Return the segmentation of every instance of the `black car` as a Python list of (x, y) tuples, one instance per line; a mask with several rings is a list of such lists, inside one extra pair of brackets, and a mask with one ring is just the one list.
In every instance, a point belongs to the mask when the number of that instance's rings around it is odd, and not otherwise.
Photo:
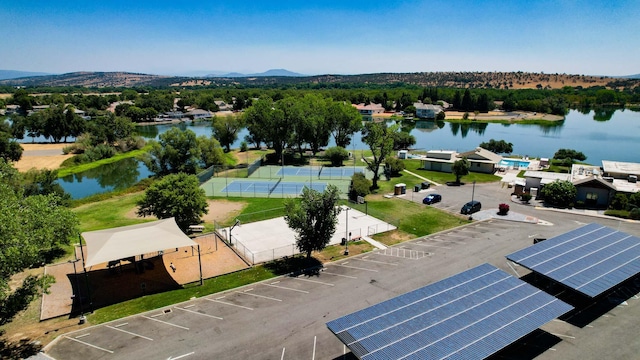
[(461, 214), (468, 214), (466, 215), (472, 214), (481, 210), (481, 203), (478, 201), (470, 201), (465, 204), (461, 209)]
[(442, 200), (442, 196), (438, 194), (430, 194), (423, 199), (423, 204), (431, 204), (439, 202)]

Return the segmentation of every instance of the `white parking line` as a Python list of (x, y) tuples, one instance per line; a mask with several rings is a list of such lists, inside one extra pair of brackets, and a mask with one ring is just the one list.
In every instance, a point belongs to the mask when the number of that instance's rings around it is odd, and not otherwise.
[(343, 277), (353, 279), (357, 279), (357, 277), (345, 275), (332, 273), (330, 272), (323, 271), (322, 274), (326, 274), (327, 275)]
[(107, 325), (105, 327), (131, 335), (135, 336), (151, 341), (153, 341), (153, 339), (148, 337), (131, 332), (115, 327)]
[(296, 280), (308, 282), (315, 283), (328, 286), (333, 286), (335, 285), (331, 283), (327, 283), (315, 280), (308, 279), (296, 277), (292, 277), (292, 279), (296, 279)]
[(164, 321), (150, 317), (142, 315), (142, 317), (147, 319), (165, 324), (179, 328), (186, 329), (184, 330), (189, 330), (189, 328), (175, 324)]
[(91, 347), (101, 350), (108, 353), (113, 354), (114, 352), (110, 350), (102, 348), (92, 344), (79, 340), (69, 337), (65, 335), (64, 337), (68, 339), (85, 345)]
[(451, 249), (450, 247), (442, 246), (433, 245), (422, 243), (424, 242), (416, 242), (415, 245), (427, 247), (431, 247), (447, 249)]
[(212, 318), (220, 320), (223, 320), (223, 318), (199, 312), (191, 310), (178, 307), (174, 307), (177, 309), (187, 312), (195, 314)]
[(249, 310), (255, 310), (252, 308), (227, 302), (216, 299), (215, 299), (203, 298), (208, 301), (222, 304), (226, 305), (233, 306)]
[[(431, 238), (428, 240), (433, 241), (440, 243), (451, 243), (464, 245), (467, 243), (460, 241), (456, 240), (442, 239)], [(460, 237), (463, 238), (469, 238), (467, 237)]]
[(191, 353), (185, 353), (187, 354), (180, 355), (176, 357), (169, 357), (168, 360), (177, 360), (194, 354), (194, 352), (189, 352)]
[(314, 336), (313, 351), (312, 356), (312, 360), (315, 360), (316, 349), (317, 337), (318, 336)]
[(271, 284), (262, 284), (262, 285), (287, 290), (303, 293), (309, 294), (309, 292), (307, 291), (291, 288), (277, 285), (275, 285), (273, 284), (278, 283), (279, 283), (279, 281)]
[[(283, 300), (272, 297), (261, 295), (245, 292), (236, 291), (236, 293), (246, 295), (262, 298), (275, 301), (281, 301)], [(252, 288), (251, 290), (253, 290)]]
[(371, 260), (364, 258), (353, 258), (353, 260), (357, 260), (367, 262), (377, 263), (382, 264), (396, 266), (398, 266), (398, 263), (385, 262), (383, 261)]
[(89, 334), (91, 333), (85, 333), (87, 334), (83, 334), (75, 337), (76, 339), (81, 338), (87, 336), (91, 335)]
[(124, 326), (129, 324), (126, 322), (124, 323), (120, 323), (122, 324), (115, 325), (115, 327), (119, 327)]
[(352, 266), (341, 264), (335, 264), (335, 266), (339, 266), (343, 267), (348, 268), (359, 270), (374, 272), (378, 272), (378, 270), (372, 269), (363, 268)]
[(283, 347), (282, 351), (281, 360), (285, 359), (284, 358), (285, 351), (285, 347)]

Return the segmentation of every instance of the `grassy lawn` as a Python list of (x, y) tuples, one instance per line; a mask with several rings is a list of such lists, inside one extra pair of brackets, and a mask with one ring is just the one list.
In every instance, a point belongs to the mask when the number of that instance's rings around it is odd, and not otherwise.
[(74, 209), (80, 221), (80, 231), (83, 232), (130, 225), (146, 222), (153, 221), (153, 218), (132, 218), (126, 215), (135, 209), (137, 201), (142, 198), (143, 193), (135, 193), (133, 194), (128, 194), (102, 201), (94, 203), (83, 205)]
[[(420, 160), (414, 159), (408, 159), (404, 161), (406, 169), (435, 182), (442, 184), (455, 181), (455, 177), (452, 173), (433, 171), (419, 169), (420, 165)], [(479, 183), (495, 182), (500, 180), (500, 177), (492, 174), (470, 172), (469, 174), (462, 177), (461, 181), (468, 183), (475, 181)]]
[(63, 167), (58, 170), (58, 177), (61, 178), (65, 176), (78, 173), (92, 169), (100, 166), (105, 164), (109, 164), (127, 158), (137, 157), (142, 155), (146, 153), (150, 148), (148, 145), (143, 148), (138, 150), (135, 150), (125, 153), (118, 154), (110, 158), (97, 161), (89, 163), (69, 166), (67, 167)]

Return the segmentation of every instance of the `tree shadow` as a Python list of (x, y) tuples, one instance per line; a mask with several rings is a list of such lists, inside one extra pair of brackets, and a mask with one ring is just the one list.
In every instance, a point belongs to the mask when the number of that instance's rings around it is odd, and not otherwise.
[(0, 359), (25, 359), (37, 354), (42, 348), (42, 345), (38, 342), (27, 339), (22, 339), (16, 342), (9, 342), (4, 339), (0, 339)]
[(278, 275), (288, 275), (292, 276), (307, 275), (307, 276), (318, 275), (320, 270), (323, 266), (321, 262), (313, 257), (307, 258), (304, 256), (295, 256), (293, 257), (287, 257), (270, 262), (264, 265), (269, 270)]

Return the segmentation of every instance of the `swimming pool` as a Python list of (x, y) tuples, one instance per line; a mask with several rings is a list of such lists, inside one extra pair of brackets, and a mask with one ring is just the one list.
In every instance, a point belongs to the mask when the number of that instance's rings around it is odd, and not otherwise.
[(506, 158), (508, 159), (503, 159), (497, 164), (501, 167), (516, 168), (528, 168), (530, 161), (526, 160), (518, 159), (510, 159)]

